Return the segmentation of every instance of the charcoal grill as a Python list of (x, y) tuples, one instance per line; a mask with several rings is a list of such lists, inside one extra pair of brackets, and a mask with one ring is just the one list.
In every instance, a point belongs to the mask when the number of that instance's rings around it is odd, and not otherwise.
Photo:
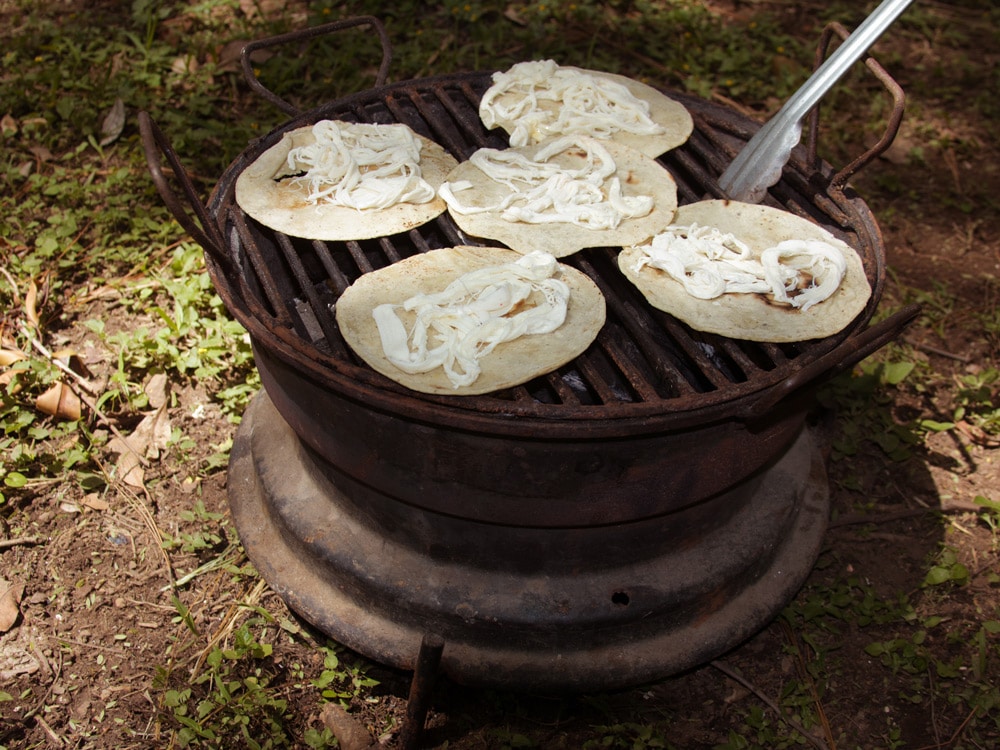
[[(385, 664), (411, 669), (425, 635), (444, 641), (442, 668), (462, 683), (561, 691), (619, 688), (659, 678), (706, 661), (742, 641), (773, 617), (799, 587), (815, 561), (826, 524), (828, 486), (821, 455), (805, 424), (812, 389), (821, 380), (846, 369), (894, 338), (918, 311), (912, 307), (870, 327), (885, 281), (884, 248), (875, 219), (846, 181), (875, 151), (838, 173), (814, 156), (812, 145), (798, 149), (766, 201), (814, 220), (859, 250), (874, 293), (865, 310), (842, 333), (820, 340), (789, 344), (760, 344), (700, 333), (651, 307), (615, 268), (616, 247), (591, 248), (564, 260), (593, 278), (607, 299), (608, 321), (591, 347), (572, 362), (524, 385), (483, 396), (437, 396), (412, 392), (371, 370), (347, 348), (333, 317), (338, 296), (360, 275), (433, 248), (484, 242), (464, 235), (447, 215), (406, 233), (361, 242), (320, 242), (285, 236), (256, 223), (237, 206), (233, 192), (239, 173), (288, 131), (325, 118), (378, 123), (403, 122), (463, 160), (479, 147), (506, 147), (506, 134), (484, 130), (476, 110), (490, 73), (455, 74), (385, 85), (388, 47), (376, 87), (302, 113), (263, 89), (292, 118), (250, 146), (223, 174), (207, 206), (202, 205), (163, 134), (146, 116), (142, 121), (148, 159), (159, 190), (180, 221), (205, 248), (209, 274), (229, 310), (248, 329), (264, 387), (243, 416), (230, 463), (229, 496), (235, 523), (247, 552), (270, 585), (300, 614), (339, 641)], [(680, 204), (720, 195), (717, 178), (759, 125), (727, 107), (668, 90), (691, 111), (696, 127), (688, 143), (659, 159), (677, 181)], [(365, 17), (252, 44), (244, 52), (245, 65), (253, 49), (366, 23), (386, 39), (379, 22)], [(165, 155), (188, 201), (183, 205), (162, 174)]]

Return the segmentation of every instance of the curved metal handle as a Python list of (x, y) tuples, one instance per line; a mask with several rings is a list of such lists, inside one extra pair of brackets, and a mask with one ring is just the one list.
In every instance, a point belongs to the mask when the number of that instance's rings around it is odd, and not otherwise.
[[(872, 56), (866, 56), (864, 63), (886, 89), (892, 99), (892, 108), (882, 137), (868, 150), (837, 172), (831, 180), (831, 188), (842, 190), (851, 177), (873, 160), (886, 151), (896, 137), (903, 118), (905, 103), (905, 94), (902, 88)], [(843, 25), (834, 21), (825, 27), (818, 45), (815, 64), (818, 68), (822, 63), (833, 35), (837, 35), (844, 39), (848, 39), (849, 33)], [(807, 157), (810, 163), (818, 163), (817, 145), (819, 125), (819, 103), (809, 113), (809, 132), (807, 144)]]
[(377, 18), (370, 16), (358, 16), (251, 42), (243, 47), (241, 53), (241, 63), (244, 76), (249, 86), (266, 100), (291, 116), (298, 116), (301, 111), (265, 87), (256, 77), (251, 61), (251, 54), (258, 50), (303, 41), (344, 29), (362, 25), (371, 25), (379, 36), (383, 52), (381, 65), (376, 77), (375, 88), (381, 87), (385, 83), (392, 56), (391, 42), (383, 25)]
[[(224, 250), (225, 243), (217, 225), (213, 222), (171, 144), (155, 122), (147, 112), (141, 111), (138, 115), (139, 126), (148, 167), (154, 183), (165, 204), (179, 223), (206, 250), (228, 268), (230, 261)], [(180, 186), (187, 201), (186, 207), (171, 187), (163, 170), (161, 156), (165, 156), (173, 173), (173, 177)], [(196, 223), (192, 217), (192, 212), (197, 219)]]
[(822, 377), (832, 377), (852, 367), (897, 337), (920, 313), (923, 307), (919, 304), (911, 304), (882, 321), (847, 339), (828, 353), (816, 359), (768, 391), (759, 399), (741, 411), (739, 418), (748, 421), (753, 421), (770, 413), (777, 404)]
[(719, 186), (730, 199), (759, 203), (770, 187), (779, 181), (782, 171), (801, 135), (803, 119), (819, 102), (829, 89), (834, 86), (856, 61), (866, 55), (868, 49), (913, 0), (885, 0), (862, 23), (831, 56), (824, 60), (825, 52), (818, 57), (819, 63), (811, 76), (760, 129), (735, 158), (719, 178)]

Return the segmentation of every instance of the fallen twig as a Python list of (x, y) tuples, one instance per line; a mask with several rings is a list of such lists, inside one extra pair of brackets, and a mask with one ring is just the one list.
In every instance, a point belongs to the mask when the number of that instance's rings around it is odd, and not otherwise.
[(897, 511), (876, 515), (862, 513), (845, 515), (828, 523), (828, 529), (834, 529), (842, 526), (868, 524), (876, 525), (925, 515), (931, 512), (941, 512), (941, 509), (925, 508), (911, 509)]
[(819, 750), (835, 750), (824, 741), (816, 737), (806, 730), (800, 723), (785, 715), (778, 705), (755, 686), (723, 662), (714, 659), (710, 665), (740, 684), (756, 696), (775, 712), (780, 720), (802, 735), (811, 744)]
[(167, 537), (157, 525), (152, 513), (138, 495), (120, 479), (112, 477), (102, 462), (95, 455), (94, 459), (107, 482), (109, 487), (115, 487), (131, 507), (138, 512), (145, 527), (153, 536), (163, 561), (167, 576), (171, 587), (175, 584), (176, 578), (171, 560), (163, 544)]
[(829, 522), (828, 529), (833, 529), (844, 526), (865, 524), (878, 525), (920, 516), (931, 514), (978, 513), (984, 510), (984, 506), (959, 499), (951, 498), (948, 506), (932, 506), (928, 505), (922, 508), (899, 510), (876, 515), (862, 513), (848, 514)]
[(970, 712), (948, 740), (931, 745), (923, 746), (915, 750), (941, 750), (944, 748), (952, 747), (957, 741), (973, 718), (977, 711), (978, 706), (973, 706)]
[(938, 348), (915, 340), (911, 337), (904, 336), (901, 340), (905, 343), (917, 349), (939, 356), (961, 362), (967, 364), (971, 361), (969, 357), (949, 351)]
[(56, 745), (56, 746), (61, 747), (65, 746), (65, 740), (57, 734), (54, 731), (45, 721), (40, 715), (35, 715), (34, 720), (42, 727), (45, 732)]
[(182, 587), (199, 576), (212, 571), (223, 567), (231, 561), (226, 558), (232, 551), (239, 550), (238, 544), (231, 544), (218, 555), (195, 569), (181, 576), (171, 583), (161, 588), (160, 591), (165, 592), (171, 589), (176, 589)]
[(130, 655), (125, 651), (118, 648), (102, 645), (83, 642), (56, 635), (56, 639), (62, 644), (67, 644), (106, 652), (124, 657)]
[(220, 643), (224, 641), (236, 628), (237, 615), (243, 610), (256, 607), (267, 587), (267, 583), (263, 579), (259, 579), (244, 600), (234, 602), (229, 608), (216, 630), (209, 639), (205, 647), (197, 657), (190, 674), (192, 679), (199, 673), (210, 652)]
[(28, 546), (38, 544), (42, 542), (42, 538), (37, 536), (27, 536), (8, 539), (0, 540), (0, 550), (22, 545), (26, 545)]
[(60, 360), (23, 324), (18, 324), (19, 331), (42, 356), (61, 371), (77, 382), (84, 390), (93, 395), (97, 395), (97, 390), (93, 384)]
[(832, 728), (827, 717), (814, 681), (807, 668), (798, 636), (787, 621), (781, 619), (780, 623), (786, 637), (794, 649), (798, 671), (801, 679), (807, 684), (822, 727), (827, 743), (831, 750), (835, 750), (836, 742), (833, 736)]

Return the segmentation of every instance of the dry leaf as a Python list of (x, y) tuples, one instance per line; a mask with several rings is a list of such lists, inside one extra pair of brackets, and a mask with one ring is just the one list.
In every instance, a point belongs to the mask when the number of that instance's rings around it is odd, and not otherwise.
[(219, 73), (230, 72), (239, 72), (241, 68), (241, 63), (242, 49), (250, 40), (237, 39), (229, 42), (220, 48), (217, 53), (216, 71)]
[(165, 403), (153, 412), (148, 413), (130, 435), (124, 439), (116, 437), (109, 441), (108, 447), (111, 451), (120, 454), (117, 464), (117, 476), (127, 484), (139, 488), (144, 487), (144, 472), (143, 465), (144, 459), (156, 459), (169, 442), (172, 430)]
[(155, 409), (159, 409), (167, 403), (168, 387), (168, 379), (165, 373), (157, 373), (152, 376), (143, 389), (148, 399), (149, 405)]
[(19, 350), (2, 348), (4, 349), (0, 349), (0, 366), (8, 366), (18, 361), (26, 358), (25, 354)]
[(17, 383), (12, 386), (10, 385), (14, 379), (16, 373), (12, 370), (6, 370), (0, 374), (0, 387), (9, 388), (8, 395), (15, 395), (22, 390), (20, 383)]
[(112, 452), (119, 454), (119, 458), (116, 465), (116, 474), (123, 482), (133, 487), (142, 488), (144, 484), (144, 471), (141, 456), (129, 447), (128, 441), (116, 437), (109, 440), (108, 447)]
[(38, 291), (35, 284), (32, 280), (29, 284), (28, 290), (25, 296), (24, 307), (25, 314), (36, 330), (40, 328), (39, 318), (36, 308)]
[(24, 590), (24, 585), (16, 581), (10, 583), (0, 578), (0, 634), (9, 631), (15, 624), (19, 616), (19, 606)]
[(180, 491), (185, 494), (191, 494), (200, 488), (201, 484), (201, 480), (193, 477), (186, 477), (180, 485)]
[(0, 119), (0, 132), (6, 137), (14, 136), (18, 131), (18, 127), (17, 122), (9, 112)]
[(168, 445), (172, 430), (169, 416), (165, 404), (145, 417), (136, 428), (130, 439), (136, 439), (146, 458), (155, 459), (159, 458), (160, 452)]
[(126, 119), (126, 112), (123, 100), (119, 97), (115, 101), (113, 105), (102, 121), (100, 146), (106, 146), (118, 139), (123, 131)]
[(79, 398), (73, 390), (60, 381), (54, 384), (36, 399), (35, 405), (38, 410), (51, 416), (72, 421), (81, 418), (81, 403)]
[(107, 511), (110, 507), (108, 501), (102, 498), (96, 493), (90, 493), (83, 498), (83, 505), (93, 510), (102, 511)]
[(175, 58), (171, 65), (171, 70), (174, 74), (179, 75), (192, 74), (196, 72), (200, 66), (196, 57), (192, 55), (182, 55)]
[(38, 161), (45, 162), (52, 160), (53, 156), (52, 152), (44, 146), (37, 145), (29, 147), (29, 151), (35, 156)]

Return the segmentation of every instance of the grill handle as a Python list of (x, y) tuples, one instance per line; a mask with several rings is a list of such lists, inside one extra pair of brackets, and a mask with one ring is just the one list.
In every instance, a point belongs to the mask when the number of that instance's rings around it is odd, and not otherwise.
[[(758, 131), (740, 151), (719, 178), (718, 183), (724, 195), (734, 200), (758, 203), (762, 201), (768, 189), (780, 180), (784, 167), (800, 139), (803, 121), (808, 114), (810, 121), (810, 143), (808, 147), (811, 163), (815, 163), (815, 146), (817, 127), (817, 111), (820, 100), (842, 77), (855, 61), (863, 57), (868, 67), (890, 91), (894, 100), (894, 112), (891, 116), (886, 135), (871, 149), (837, 175), (837, 186), (842, 188), (850, 176), (889, 146), (894, 138), (902, 118), (903, 99), (902, 90), (881, 66), (867, 54), (868, 49), (894, 20), (909, 6), (912, 0), (884, 0), (879, 6), (851, 35), (839, 24), (830, 24), (825, 28), (817, 49), (814, 73)], [(827, 59), (826, 54), (832, 33), (840, 35), (845, 42)]]
[[(895, 139), (903, 119), (905, 107), (905, 93), (900, 85), (876, 59), (869, 55), (863, 60), (866, 66), (887, 91), (892, 101), (892, 108), (889, 114), (884, 132), (880, 139), (865, 152), (837, 172), (831, 179), (830, 188), (842, 191), (851, 177), (869, 163), (886, 151)], [(849, 31), (839, 22), (832, 22), (825, 27), (817, 47), (815, 65), (817, 69), (822, 65), (832, 38), (835, 34), (845, 41), (849, 36)], [(820, 102), (808, 114), (808, 134), (806, 143), (808, 163), (814, 164), (819, 162), (817, 150)]]
[(255, 74), (251, 60), (251, 55), (258, 50), (304, 41), (345, 29), (363, 25), (370, 25), (378, 34), (382, 48), (382, 60), (375, 82), (375, 89), (383, 86), (387, 78), (388, 70), (392, 57), (392, 46), (384, 26), (377, 18), (370, 16), (358, 16), (250, 42), (243, 47), (241, 53), (241, 63), (245, 80), (252, 89), (267, 101), (293, 117), (302, 114), (300, 110), (271, 91), (260, 82)]
[(911, 304), (887, 318), (848, 338), (832, 350), (791, 375), (741, 411), (737, 416), (742, 420), (752, 422), (771, 413), (778, 404), (821, 378), (833, 377), (849, 369), (897, 337), (920, 313), (923, 307), (919, 304)]
[[(140, 131), (148, 167), (157, 190), (169, 210), (185, 230), (208, 252), (228, 267), (229, 259), (224, 249), (225, 243), (217, 225), (213, 221), (168, 139), (148, 113), (142, 110), (138, 115)], [(176, 192), (171, 188), (163, 169), (162, 157), (166, 157), (174, 178), (180, 186), (188, 204), (185, 208)]]

